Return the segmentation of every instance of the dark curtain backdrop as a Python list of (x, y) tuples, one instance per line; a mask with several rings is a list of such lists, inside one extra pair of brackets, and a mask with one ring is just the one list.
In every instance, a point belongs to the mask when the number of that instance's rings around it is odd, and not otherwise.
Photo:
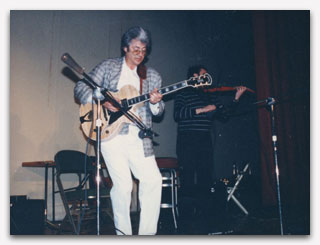
[[(302, 211), (308, 213), (310, 204), (310, 79), (310, 11), (254, 11), (253, 18), (257, 92), (258, 100), (273, 96), (277, 103), (275, 107), (276, 123), (278, 142), (278, 157), (280, 176), (281, 199), (284, 207), (298, 207)], [(260, 108), (258, 111), (261, 151), (262, 203), (267, 206), (277, 205), (277, 196), (272, 143), (270, 112), (265, 108)]]

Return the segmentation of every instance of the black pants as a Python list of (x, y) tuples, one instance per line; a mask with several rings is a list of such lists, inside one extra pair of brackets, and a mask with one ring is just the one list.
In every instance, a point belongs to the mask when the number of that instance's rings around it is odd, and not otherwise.
[(180, 166), (181, 166), (181, 189), (182, 195), (191, 196), (195, 197), (200, 195), (206, 192), (210, 190), (213, 182), (212, 175), (213, 157), (213, 153), (212, 142), (210, 132), (187, 131), (187, 132), (178, 134), (177, 143), (177, 154)]
[[(195, 214), (198, 218), (202, 219), (203, 223), (209, 230), (216, 226), (223, 223), (225, 211), (226, 197), (220, 195), (227, 195), (215, 182), (213, 178), (213, 146), (210, 132), (205, 132), (190, 131), (182, 133), (178, 133), (177, 144), (177, 154), (181, 171), (180, 175), (181, 185), (179, 208), (182, 218), (187, 217), (192, 219), (191, 214)], [(193, 213), (195, 209), (197, 213)]]

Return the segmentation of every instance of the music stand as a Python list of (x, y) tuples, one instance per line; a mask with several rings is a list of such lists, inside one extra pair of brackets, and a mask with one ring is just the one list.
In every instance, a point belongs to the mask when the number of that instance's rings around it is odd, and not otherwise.
[(234, 193), (237, 189), (241, 181), (244, 176), (244, 175), (247, 171), (249, 167), (250, 163), (247, 163), (243, 169), (243, 170), (238, 173), (236, 179), (236, 181), (233, 187), (227, 187), (227, 191), (228, 195), (227, 200), (229, 202), (231, 198), (241, 210), (247, 215), (249, 214), (247, 210), (246, 209), (234, 195)]

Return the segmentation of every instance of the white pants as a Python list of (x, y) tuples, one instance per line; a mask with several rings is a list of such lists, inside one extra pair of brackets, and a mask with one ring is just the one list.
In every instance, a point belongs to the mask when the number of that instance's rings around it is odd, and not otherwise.
[(138, 235), (154, 235), (157, 231), (157, 226), (160, 210), (162, 183), (162, 178), (155, 160), (155, 156), (145, 157), (144, 154), (142, 141), (138, 136), (138, 129), (134, 126), (130, 126), (128, 135), (118, 135), (114, 138), (108, 141), (101, 143), (101, 151), (107, 166), (113, 185), (110, 193), (111, 197), (115, 225), (117, 234), (132, 235), (132, 230), (130, 216), (130, 210), (132, 186), (132, 179), (131, 172), (139, 181), (139, 198), (141, 211), (140, 216), (139, 230)]

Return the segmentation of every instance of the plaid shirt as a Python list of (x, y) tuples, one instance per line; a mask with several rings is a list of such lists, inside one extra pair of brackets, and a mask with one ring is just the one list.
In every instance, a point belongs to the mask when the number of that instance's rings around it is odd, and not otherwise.
[[(117, 92), (117, 87), (120, 77), (122, 66), (124, 59), (123, 57), (120, 58), (108, 59), (103, 61), (99, 64), (88, 74), (98, 85), (107, 89), (112, 92)], [(142, 87), (142, 94), (146, 94), (150, 92), (155, 88), (160, 88), (162, 81), (161, 77), (158, 72), (151, 68), (147, 68), (147, 74), (146, 79), (143, 80)], [(74, 96), (81, 104), (85, 104), (91, 102), (92, 96), (92, 89), (81, 80), (77, 82), (77, 83), (74, 89)], [(144, 102), (144, 106), (139, 107), (138, 111), (138, 115), (141, 117), (142, 121), (148, 128), (152, 128), (152, 113), (150, 109), (150, 102)], [(143, 138), (143, 144), (145, 157), (149, 156), (154, 155), (152, 141), (148, 138)], [(164, 102), (160, 100), (159, 104), (160, 108), (159, 113), (154, 116), (159, 116), (163, 113), (164, 109)], [(121, 130), (120, 130), (119, 134), (128, 134), (128, 124), (125, 124)]]

